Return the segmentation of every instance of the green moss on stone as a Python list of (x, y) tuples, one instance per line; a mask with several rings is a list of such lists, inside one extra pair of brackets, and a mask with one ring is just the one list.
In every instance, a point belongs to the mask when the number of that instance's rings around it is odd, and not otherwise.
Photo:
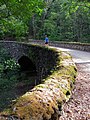
[[(29, 92), (20, 97), (16, 100), (15, 104), (11, 105), (11, 108), (6, 110), (1, 113), (1, 115), (13, 115), (18, 116), (18, 118), (25, 120), (42, 120), (43, 118), (46, 120), (47, 120), (51, 119), (52, 115), (57, 111), (61, 110), (61, 107), (65, 101), (66, 101), (70, 98), (72, 87), (73, 89), (73, 83), (74, 83), (77, 71), (76, 72), (76, 67), (72, 60), (70, 55), (66, 53), (53, 49), (51, 49), (44, 47), (34, 45), (35, 49), (34, 50), (37, 50), (38, 48), (38, 53), (42, 50), (45, 54), (44, 55), (45, 59), (47, 59), (46, 57), (49, 52), (52, 53), (50, 60), (54, 61), (52, 62), (47, 62), (41, 66), (42, 68), (45, 67), (48, 69), (46, 70), (50, 69), (51, 73), (53, 73), (48, 76), (43, 80), (42, 84), (38, 85), (35, 87)], [(31, 54), (31, 59), (33, 60), (34, 58), (34, 63), (35, 61), (37, 65), (38, 59), (38, 54), (35, 53), (35, 55), (34, 55), (34, 51), (32, 52), (33, 48), (29, 53)], [(41, 59), (42, 63), (44, 61), (42, 57)], [(41, 52), (39, 55), (43, 55)], [(56, 63), (53, 63), (54, 62)], [(52, 66), (54, 67), (51, 67)]]

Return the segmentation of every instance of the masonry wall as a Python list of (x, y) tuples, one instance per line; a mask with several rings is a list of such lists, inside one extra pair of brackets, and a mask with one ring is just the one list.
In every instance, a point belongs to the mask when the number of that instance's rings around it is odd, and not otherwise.
[[(67, 42), (54, 41), (50, 41), (49, 45), (57, 47), (62, 47), (67, 48), (80, 50), (90, 52), (90, 44), (86, 43), (81, 43)], [(44, 45), (44, 41), (42, 40), (29, 40), (30, 43), (39, 44)]]
[[(31, 90), (26, 92), (25, 94), (21, 96), (17, 99), (13, 101), (13, 104), (12, 104), (7, 108), (1, 112), (0, 113), (0, 120), (9, 119), (28, 120), (58, 120), (61, 113), (63, 104), (68, 101), (71, 95), (71, 91), (75, 82), (76, 75), (77, 71), (76, 67), (72, 60), (71, 56), (67, 53), (66, 52), (62, 52), (56, 49), (52, 49), (47, 47), (42, 47), (37, 45), (33, 45), (11, 42), (7, 42), (9, 43), (1, 43), (10, 53), (14, 58), (16, 54), (17, 55), (16, 59), (23, 55), (23, 54), (28, 55), (31, 60), (35, 63), (39, 72), (44, 68), (44, 71), (46, 71), (46, 78), (42, 79), (43, 81), (42, 83), (36, 86)], [(48, 69), (50, 73), (51, 72), (52, 73), (48, 74)], [(12, 50), (13, 52), (10, 51)], [(39, 69), (40, 67), (40, 71)]]
[(7, 41), (9, 42), (4, 41), (6, 42), (0, 42), (0, 45), (2, 45), (10, 55), (10, 56), (16, 60), (17, 63), (19, 59), (23, 56), (28, 56), (33, 63), (35, 64), (37, 72), (39, 79), (41, 79), (45, 77), (50, 74), (51, 74), (51, 72), (55, 69), (57, 62), (58, 57), (54, 50), (48, 49), (48, 48), (37, 45), (26, 44), (24, 43), (11, 42)]

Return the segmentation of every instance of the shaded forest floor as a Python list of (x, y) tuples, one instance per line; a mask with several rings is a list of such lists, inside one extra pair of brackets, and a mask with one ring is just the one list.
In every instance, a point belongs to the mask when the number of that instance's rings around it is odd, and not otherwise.
[(70, 100), (66, 103), (64, 104), (63, 109), (62, 116), (58, 119), (61, 120), (90, 120), (90, 67), (89, 68), (88, 70), (87, 66), (90, 66), (90, 62), (85, 64), (77, 64), (78, 74), (77, 76), (74, 90), (72, 92), (72, 96)]

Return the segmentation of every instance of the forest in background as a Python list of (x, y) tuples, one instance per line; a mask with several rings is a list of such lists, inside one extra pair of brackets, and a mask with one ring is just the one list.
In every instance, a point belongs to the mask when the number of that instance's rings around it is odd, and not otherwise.
[(90, 1), (88, 0), (0, 0), (0, 40), (15, 40), (19, 41), (27, 39), (39, 39), (43, 40), (45, 35), (46, 33), (51, 41), (64, 41), (71, 42), (69, 41), (76, 42), (86, 42), (90, 43)]

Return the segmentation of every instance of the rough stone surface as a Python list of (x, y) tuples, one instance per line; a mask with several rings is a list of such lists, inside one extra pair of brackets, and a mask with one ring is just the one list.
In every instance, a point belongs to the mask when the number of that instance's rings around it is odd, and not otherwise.
[[(78, 51), (78, 54), (76, 59), (74, 55), (73, 54), (72, 52), (72, 56), (75, 58), (73, 58), (76, 63), (78, 63), (77, 65), (78, 71), (78, 75), (75, 83), (75, 87), (73, 91), (72, 92), (72, 96), (70, 100), (68, 100), (70, 101), (64, 104), (64, 105), (62, 114), (60, 118), (58, 119), (61, 120), (90, 120), (90, 61), (89, 57), (90, 48), (90, 44), (84, 46), (84, 43), (83, 45), (79, 45), (77, 43), (77, 46), (73, 45), (73, 47), (69, 47), (72, 45), (69, 46), (69, 45), (62, 44), (64, 45), (60, 44), (62, 45), (58, 44), (54, 45), (57, 47), (57, 46), (60, 47), (60, 46), (63, 47), (70, 48), (69, 50), (74, 47), (74, 49), (77, 49), (85, 51), (89, 51), (88, 53), (83, 53), (83, 51), (81, 55), (81, 51)], [(74, 53), (77, 54), (77, 51)], [(68, 49), (64, 50), (67, 51), (67, 50)], [(78, 46), (78, 49), (77, 47)], [(87, 57), (86, 55), (87, 54)], [(80, 57), (81, 56), (83, 57)]]
[(25, 56), (29, 58), (34, 64), (36, 66), (36, 70), (38, 74), (39, 78), (40, 77), (39, 79), (41, 79), (51, 73), (49, 72), (54, 69), (56, 65), (56, 60), (57, 62), (56, 58), (57, 60), (57, 55), (56, 55), (54, 50), (51, 50), (45, 47), (40, 46), (38, 45), (34, 45), (22, 43), (20, 43), (12, 41), (3, 41), (5, 42), (1, 41), (3, 42), (0, 41), (0, 45), (4, 47), (2, 48), (5, 48), (11, 56), (13, 58), (16, 60), (17, 63), (21, 57)]
[[(7, 119), (15, 119), (22, 120), (20, 119), (27, 120), (58, 120), (58, 117), (61, 115), (62, 107), (63, 104), (68, 101), (71, 95), (71, 92), (73, 88), (73, 83), (74, 85), (77, 71), (75, 64), (74, 64), (70, 55), (64, 52), (58, 51), (60, 50), (46, 48), (42, 48), (42, 50), (43, 52), (43, 49), (48, 51), (47, 53), (49, 53), (49, 51), (53, 51), (52, 52), (51, 57), (51, 61), (53, 60), (53, 56), (57, 59), (53, 62), (55, 62), (55, 66), (53, 70), (52, 68), (52, 74), (46, 77), (48, 78), (43, 79), (43, 82), (35, 87), (30, 91), (26, 92), (27, 93), (15, 100), (15, 101), (9, 108), (5, 110), (0, 113), (0, 120)], [(41, 50), (41, 48), (42, 47), (38, 46), (38, 49)], [(53, 66), (54, 64), (52, 63), (51, 65)], [(39, 50), (40, 54), (42, 53)], [(50, 66), (46, 67), (49, 68), (49, 67)], [(50, 63), (46, 64), (47, 65)], [(43, 55), (45, 55), (44, 53)], [(32, 57), (34, 57), (33, 55)]]
[[(90, 44), (86, 43), (87, 44), (83, 43), (77, 43), (71, 42), (73, 43), (67, 42), (54, 41), (50, 41), (49, 45), (56, 47), (61, 47), (66, 48), (75, 49), (79, 50), (86, 51), (90, 52)], [(30, 43), (33, 43), (36, 44), (34, 43), (44, 45), (44, 41), (40, 40), (29, 40)]]
[(59, 119), (60, 120), (90, 120), (90, 69), (89, 71), (87, 67), (86, 69), (87, 64), (77, 64), (78, 74), (75, 84), (75, 87), (73, 91), (72, 92), (72, 96), (70, 100), (66, 103), (64, 105), (62, 115)]

